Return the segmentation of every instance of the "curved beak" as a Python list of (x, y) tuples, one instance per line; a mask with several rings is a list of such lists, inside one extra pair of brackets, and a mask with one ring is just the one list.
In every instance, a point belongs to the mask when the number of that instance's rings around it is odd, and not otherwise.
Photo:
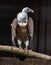
[(31, 10), (32, 13), (34, 13), (34, 10)]

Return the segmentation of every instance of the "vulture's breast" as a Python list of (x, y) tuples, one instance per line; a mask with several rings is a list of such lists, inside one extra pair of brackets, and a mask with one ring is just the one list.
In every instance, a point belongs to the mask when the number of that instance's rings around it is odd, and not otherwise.
[(16, 34), (17, 32), (17, 38), (21, 40), (21, 41), (25, 41), (29, 39), (29, 37), (28, 26), (24, 26), (22, 27), (18, 25), (17, 24), (17, 29)]

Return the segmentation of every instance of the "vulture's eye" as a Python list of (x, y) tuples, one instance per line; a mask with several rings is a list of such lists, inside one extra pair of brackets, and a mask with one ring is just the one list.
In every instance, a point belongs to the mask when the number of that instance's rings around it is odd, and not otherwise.
[(27, 10), (29, 10), (28, 8)]

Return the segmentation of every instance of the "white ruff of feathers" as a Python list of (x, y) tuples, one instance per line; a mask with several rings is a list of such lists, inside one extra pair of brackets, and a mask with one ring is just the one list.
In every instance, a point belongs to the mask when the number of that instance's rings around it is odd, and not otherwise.
[[(28, 14), (26, 14), (30, 11), (27, 11), (28, 7), (26, 7), (22, 9), (22, 12), (18, 13), (17, 17), (18, 23), (20, 26), (26, 26), (28, 22)], [(32, 13), (34, 11), (29, 8)], [(24, 22), (25, 21), (27, 22)], [(22, 24), (22, 22), (23, 22), (23, 23)]]
[[(20, 12), (20, 13), (19, 12), (17, 17), (18, 23), (20, 26), (26, 26), (28, 21), (25, 20), (28, 20), (28, 16), (27, 13), (24, 12)], [(26, 23), (24, 23), (23, 21), (26, 21)], [(20, 20), (20, 23), (19, 23)], [(23, 23), (22, 22), (23, 22)]]

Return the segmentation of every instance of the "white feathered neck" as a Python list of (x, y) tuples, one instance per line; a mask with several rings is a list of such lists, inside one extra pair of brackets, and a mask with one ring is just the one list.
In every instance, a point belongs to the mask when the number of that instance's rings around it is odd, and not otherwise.
[[(27, 25), (27, 22), (28, 22), (28, 13), (33, 12), (33, 10), (28, 7), (26, 7), (22, 9), (22, 12), (18, 13), (18, 15), (17, 15), (18, 24), (22, 26), (22, 25)], [(24, 23), (24, 21), (26, 21), (26, 23)], [(20, 24), (19, 22), (21, 22)], [(23, 22), (23, 23), (22, 23)]]
[(20, 21), (24, 19), (28, 19), (28, 13), (32, 12), (33, 14), (34, 11), (28, 7), (26, 7), (22, 9), (22, 12), (18, 13), (17, 17), (18, 21)]

